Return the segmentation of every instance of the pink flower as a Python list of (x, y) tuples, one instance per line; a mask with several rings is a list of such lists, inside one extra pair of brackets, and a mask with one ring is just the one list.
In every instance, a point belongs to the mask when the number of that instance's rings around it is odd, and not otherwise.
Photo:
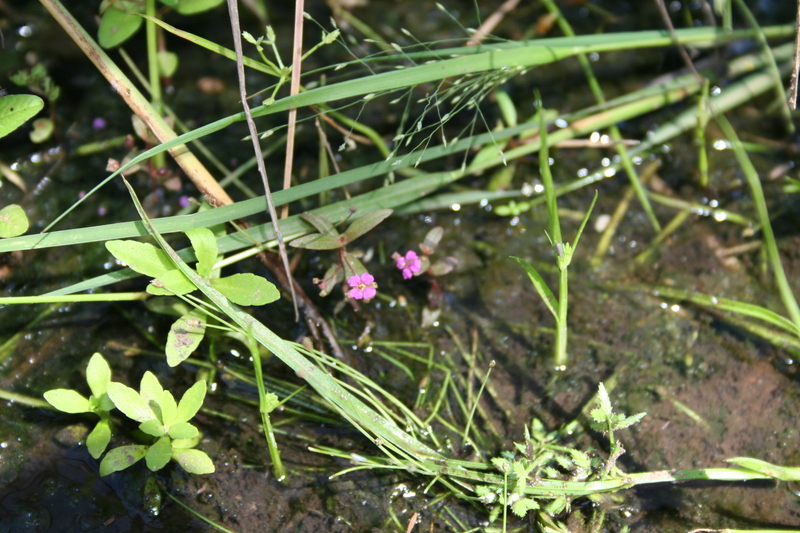
[(405, 256), (397, 256), (396, 263), (397, 268), (402, 270), (403, 279), (411, 279), (414, 273), (418, 273), (421, 269), (421, 262), (414, 251), (408, 251)]
[(368, 300), (374, 297), (376, 294), (377, 283), (374, 282), (374, 277), (368, 273), (364, 273), (360, 275), (353, 275), (347, 280), (351, 288), (348, 292), (348, 296), (357, 300), (363, 299)]

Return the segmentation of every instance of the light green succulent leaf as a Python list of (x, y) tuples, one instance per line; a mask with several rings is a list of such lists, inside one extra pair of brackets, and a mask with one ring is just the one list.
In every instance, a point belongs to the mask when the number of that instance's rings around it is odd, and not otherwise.
[(148, 447), (144, 445), (128, 445), (115, 448), (108, 452), (101, 462), (99, 470), (101, 476), (106, 476), (112, 473), (126, 469), (145, 457)]
[(161, 407), (162, 411), (162, 421), (165, 427), (168, 428), (174, 423), (177, 415), (177, 404), (172, 394), (169, 390), (165, 390), (162, 397)]
[(166, 431), (163, 424), (158, 419), (154, 418), (143, 422), (139, 425), (139, 429), (144, 433), (151, 436), (156, 437), (161, 437), (165, 435)]
[(171, 439), (165, 435), (149, 448), (145, 458), (147, 466), (151, 471), (157, 471), (164, 467), (170, 461), (172, 454), (172, 450)]
[(199, 410), (203, 403), (206, 393), (206, 383), (203, 379), (197, 382), (185, 392), (178, 405), (178, 412), (174, 422), (187, 422), (193, 418)]
[(87, 369), (86, 379), (94, 397), (100, 398), (106, 393), (108, 384), (111, 380), (111, 370), (107, 362), (100, 353), (95, 353), (90, 359)]
[(213, 463), (209, 456), (204, 451), (193, 449), (175, 449), (173, 452), (173, 457), (187, 472), (195, 474), (209, 474), (214, 472), (215, 468)]
[(199, 432), (195, 426), (187, 422), (180, 422), (170, 426), (169, 435), (172, 439), (193, 439), (199, 435)]
[(157, 418), (149, 405), (147, 400), (140, 395), (137, 391), (120, 383), (114, 382), (110, 382), (108, 386), (107, 394), (113, 402), (117, 409), (133, 420), (141, 422)]
[(98, 422), (86, 439), (87, 448), (90, 454), (94, 459), (98, 459), (104, 452), (110, 441), (112, 433), (109, 420), (105, 419)]
[(45, 400), (58, 410), (68, 413), (80, 413), (92, 411), (89, 399), (80, 394), (76, 391), (69, 389), (54, 389), (45, 392), (44, 395)]

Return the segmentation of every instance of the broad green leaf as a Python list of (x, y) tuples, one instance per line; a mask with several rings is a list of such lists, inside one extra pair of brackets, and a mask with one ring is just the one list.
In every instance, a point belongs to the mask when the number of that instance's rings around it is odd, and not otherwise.
[(216, 239), (213, 233), (207, 228), (201, 227), (185, 231), (186, 235), (189, 237), (197, 259), (197, 272), (202, 277), (207, 277), (210, 273), (214, 264), (215, 264), (218, 252), (218, 248)]
[(318, 233), (304, 236), (294, 240), (289, 243), (293, 247), (316, 250), (331, 250), (341, 248), (346, 245), (345, 237), (334, 231), (322, 234)]
[(216, 288), (220, 292), (232, 302), (237, 304), (246, 306), (255, 305), (263, 305), (279, 300), (280, 294), (275, 285), (271, 283), (264, 278), (250, 273), (240, 273), (228, 277), (209, 280), (212, 287)]
[(393, 213), (393, 209), (382, 209), (370, 212), (355, 220), (342, 235), (344, 239), (344, 244), (348, 244), (354, 240), (370, 231)]
[(147, 286), (146, 291), (151, 294), (161, 296), (180, 295), (187, 294), (196, 290), (196, 286), (177, 269), (172, 269), (158, 276)]
[(100, 23), (98, 31), (98, 41), (101, 46), (106, 49), (115, 47), (121, 44), (137, 32), (143, 21), (142, 17), (133, 12), (126, 12), (110, 6), (103, 14)]
[(549, 288), (544, 280), (535, 268), (525, 260), (518, 257), (510, 256), (510, 258), (514, 260), (524, 268), (530, 279), (534, 287), (554, 317), (559, 317), (555, 306), (558, 305), (552, 292)]
[(87, 368), (86, 380), (93, 394), (96, 398), (100, 398), (106, 393), (108, 384), (111, 380), (111, 369), (106, 361), (100, 353), (95, 353), (90, 359)]
[(87, 448), (90, 454), (94, 459), (98, 459), (103, 453), (110, 442), (111, 434), (110, 424), (108, 420), (102, 420), (97, 423), (91, 433), (87, 436), (86, 441)]
[(160, 420), (154, 418), (143, 422), (139, 425), (139, 429), (144, 433), (151, 436), (160, 438), (166, 434), (166, 430), (164, 428), (164, 424), (162, 424)]
[(176, 417), (176, 423), (181, 422), (187, 422), (194, 417), (202, 405), (206, 394), (206, 383), (203, 379), (197, 382), (185, 392), (178, 405), (178, 413)]
[(172, 77), (177, 69), (178, 65), (178, 56), (173, 52), (164, 50), (157, 52), (157, 61), (160, 74), (165, 77)]
[(32, 124), (33, 128), (29, 134), (29, 136), (32, 142), (38, 144), (42, 143), (48, 140), (54, 132), (55, 126), (53, 121), (48, 118), (38, 118)]
[(177, 404), (172, 394), (169, 390), (165, 390), (163, 394), (161, 405), (162, 411), (162, 420), (165, 427), (168, 428), (174, 423), (177, 413)]
[(106, 476), (112, 473), (123, 470), (131, 466), (146, 456), (148, 447), (144, 445), (128, 445), (113, 449), (102, 459), (99, 470), (101, 476)]
[(152, 407), (152, 402), (154, 402), (160, 406), (162, 403), (164, 394), (164, 390), (156, 376), (151, 371), (146, 371), (143, 376), (140, 383), (140, 396)]
[(144, 398), (135, 390), (120, 383), (114, 382), (110, 382), (108, 386), (107, 394), (114, 403), (115, 406), (127, 416), (135, 421), (142, 422), (156, 418), (154, 413)]
[(171, 439), (165, 435), (149, 448), (146, 455), (146, 464), (151, 471), (157, 471), (164, 467), (169, 461), (172, 455), (172, 450)]
[(179, 0), (175, 7), (176, 11), (183, 15), (191, 15), (212, 9), (223, 3), (226, 0)]
[(187, 422), (182, 422), (174, 424), (169, 431), (169, 436), (173, 439), (192, 439), (199, 435), (199, 432), (195, 426)]
[(204, 336), (206, 326), (205, 317), (205, 313), (199, 310), (194, 310), (180, 317), (172, 325), (169, 332), (165, 349), (168, 365), (172, 367), (176, 366), (188, 358), (197, 348)]
[(106, 247), (114, 257), (135, 271), (153, 278), (156, 278), (175, 268), (168, 255), (163, 251), (150, 244), (127, 240), (114, 240), (106, 242)]
[(215, 472), (215, 468), (213, 463), (209, 456), (204, 452), (196, 449), (177, 449), (173, 451), (173, 457), (187, 472), (195, 474), (209, 474)]
[(15, 237), (23, 234), (29, 229), (29, 222), (24, 210), (22, 207), (16, 204), (11, 204), (0, 210), (0, 238), (4, 238)]
[(76, 413), (91, 412), (90, 404), (89, 400), (74, 390), (68, 389), (55, 389), (44, 392), (44, 396), (45, 400), (58, 410), (69, 413)]
[(5, 136), (14, 131), (44, 108), (44, 101), (40, 97), (33, 95), (7, 95), (0, 98), (0, 138)]

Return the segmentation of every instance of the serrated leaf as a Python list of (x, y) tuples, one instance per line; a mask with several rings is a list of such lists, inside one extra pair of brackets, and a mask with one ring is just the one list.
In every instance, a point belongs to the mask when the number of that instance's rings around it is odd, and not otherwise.
[(108, 383), (111, 381), (111, 370), (107, 362), (100, 353), (94, 353), (87, 366), (87, 372), (86, 379), (94, 397), (99, 398), (106, 393)]
[(643, 418), (647, 414), (644, 412), (621, 419), (616, 425), (616, 429), (624, 429), (634, 424)]
[(102, 455), (109, 443), (111, 438), (111, 430), (109, 420), (102, 420), (97, 423), (86, 439), (87, 448), (90, 454), (94, 459), (98, 459)]
[(172, 325), (169, 332), (165, 351), (168, 365), (172, 367), (176, 366), (188, 358), (197, 348), (204, 337), (206, 327), (205, 314), (199, 310), (194, 310), (179, 318)]
[(344, 240), (343, 244), (349, 244), (357, 238), (367, 233), (387, 218), (393, 213), (393, 209), (380, 209), (366, 214), (355, 220), (342, 235)]
[(164, 428), (164, 424), (162, 424), (160, 420), (154, 418), (143, 422), (139, 425), (139, 429), (144, 433), (151, 436), (160, 438), (166, 434), (166, 430)]
[(0, 98), (0, 139), (17, 129), (43, 109), (44, 105), (43, 99), (34, 95), (8, 95)]
[(156, 418), (154, 413), (144, 398), (135, 390), (120, 383), (112, 382), (108, 384), (108, 389), (107, 393), (118, 409), (131, 419), (140, 422), (144, 422)]
[(68, 413), (76, 413), (91, 412), (91, 408), (89, 400), (74, 390), (68, 389), (55, 389), (44, 392), (44, 396), (45, 400), (58, 410)]
[(607, 417), (610, 417), (613, 411), (608, 393), (602, 381), (598, 386), (598, 398), (597, 396), (598, 407), (605, 413)]
[(209, 456), (204, 451), (193, 449), (179, 450), (173, 450), (173, 457), (187, 472), (195, 474), (209, 474), (215, 472), (215, 468), (213, 463)]
[(514, 260), (524, 268), (535, 289), (538, 293), (553, 316), (557, 318), (558, 316), (556, 306), (558, 305), (556, 299), (544, 280), (535, 268), (529, 263), (523, 259), (518, 257), (510, 256), (510, 258)]
[(102, 459), (99, 470), (101, 476), (106, 476), (114, 472), (120, 471), (131, 466), (146, 456), (148, 446), (141, 445), (128, 445), (113, 449)]
[(539, 504), (534, 500), (530, 498), (522, 498), (514, 503), (512, 506), (512, 512), (517, 516), (521, 518), (525, 516), (528, 511), (533, 510), (539, 509)]
[(216, 239), (212, 231), (203, 227), (188, 230), (184, 233), (189, 237), (197, 259), (197, 272), (202, 277), (206, 277), (210, 274), (217, 257), (218, 251), (218, 247)]
[(23, 208), (16, 204), (11, 204), (0, 210), (0, 238), (6, 238), (15, 237), (23, 234), (29, 229), (29, 222), (26, 214)]
[(226, 0), (179, 0), (175, 7), (177, 12), (183, 15), (191, 15), (212, 9), (223, 3)]
[(280, 294), (275, 285), (271, 283), (264, 278), (250, 273), (239, 273), (224, 278), (210, 279), (210, 284), (225, 296), (232, 302), (241, 305), (251, 306), (252, 305), (264, 305), (275, 301), (280, 298)]
[(193, 439), (199, 435), (198, 429), (193, 425), (187, 422), (180, 422), (170, 426), (169, 435), (172, 439)]
[(595, 408), (590, 411), (590, 415), (593, 420), (598, 423), (602, 424), (608, 420), (607, 413), (601, 409)]
[(185, 392), (178, 405), (178, 412), (176, 416), (176, 423), (181, 422), (187, 422), (193, 418), (199, 410), (203, 403), (206, 393), (206, 383), (203, 379), (197, 382)]
[(115, 47), (121, 44), (137, 32), (143, 22), (143, 18), (132, 12), (128, 12), (117, 9), (113, 7), (110, 7), (103, 13), (98, 30), (98, 41), (101, 46), (106, 49)]
[(158, 276), (147, 286), (146, 291), (151, 294), (160, 296), (181, 295), (187, 294), (196, 290), (196, 286), (178, 269), (172, 269)]
[(152, 471), (157, 471), (164, 467), (170, 461), (172, 454), (172, 450), (171, 439), (165, 435), (149, 448), (145, 456), (147, 467)]
[(124, 240), (114, 240), (105, 243), (106, 247), (114, 257), (137, 272), (153, 278), (156, 278), (175, 268), (175, 267), (168, 255), (163, 251), (148, 243), (141, 243), (136, 241)]

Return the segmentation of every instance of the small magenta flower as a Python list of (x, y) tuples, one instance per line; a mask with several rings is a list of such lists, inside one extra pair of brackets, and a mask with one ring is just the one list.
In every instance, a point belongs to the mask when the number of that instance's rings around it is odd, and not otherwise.
[(353, 275), (347, 280), (351, 288), (348, 293), (348, 296), (357, 300), (363, 299), (368, 300), (374, 297), (376, 294), (377, 283), (374, 282), (374, 277), (368, 273), (364, 273), (360, 275)]
[(404, 257), (398, 255), (396, 258), (396, 265), (398, 269), (402, 270), (403, 279), (411, 279), (414, 273), (418, 273), (421, 269), (421, 263), (415, 251), (408, 251)]

